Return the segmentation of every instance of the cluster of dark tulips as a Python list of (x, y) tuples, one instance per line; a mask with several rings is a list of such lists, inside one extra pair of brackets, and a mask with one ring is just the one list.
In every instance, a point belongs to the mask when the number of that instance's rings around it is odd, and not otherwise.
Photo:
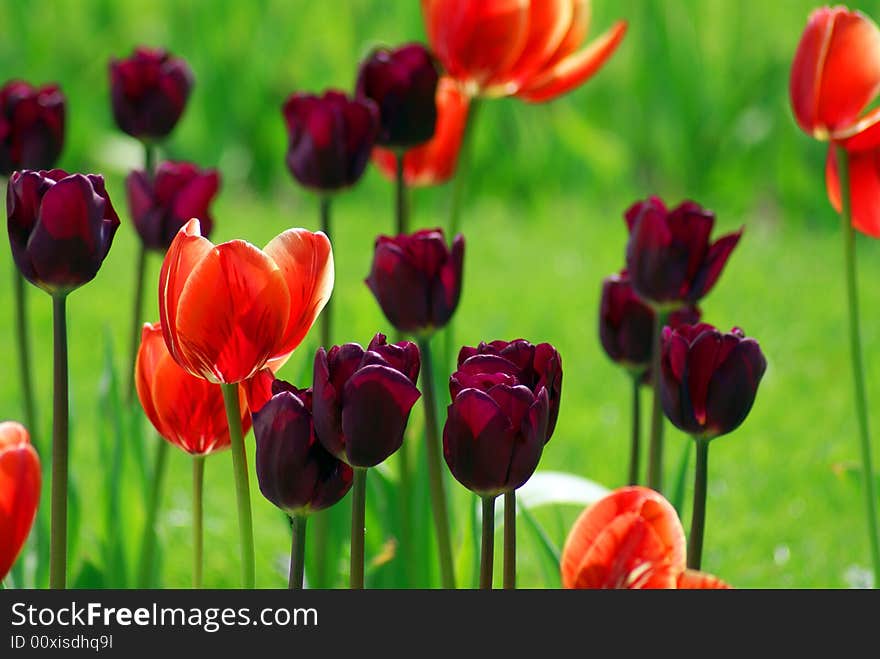
[[(141, 244), (136, 270), (129, 389), (160, 436), (157, 470), (171, 444), (193, 456), (193, 585), (202, 586), (202, 485), (205, 457), (224, 449), (232, 451), (244, 588), (255, 584), (254, 539), (244, 437), (252, 426), (256, 447), (255, 471), (261, 493), (291, 518), (292, 535), (289, 586), (303, 587), (307, 519), (352, 493), (350, 586), (363, 587), (367, 473), (404, 446), (411, 409), (422, 399), (433, 523), (443, 587), (456, 587), (442, 457), (454, 478), (482, 500), (481, 587), (492, 588), (495, 500), (504, 496), (504, 587), (516, 586), (516, 491), (530, 479), (557, 424), (562, 390), (562, 358), (554, 345), (520, 339), (487, 341), (459, 349), (444, 415), (434, 384), (436, 370), (452, 362), (452, 353), (432, 356), (430, 338), (440, 331), (453, 346), (452, 320), (462, 292), (465, 240), (459, 230), (461, 197), (477, 106), (492, 97), (514, 96), (529, 102), (546, 102), (584, 83), (612, 55), (627, 31), (622, 21), (580, 52), (589, 24), (589, 2), (422, 0), (430, 48), (417, 43), (373, 50), (360, 65), (353, 92), (295, 93), (281, 107), (289, 136), (286, 164), (294, 179), (317, 196), (322, 231), (288, 228), (261, 249), (241, 239), (213, 245), (211, 203), (221, 184), (218, 172), (187, 162), (157, 162), (159, 148), (183, 114), (195, 80), (187, 62), (164, 51), (139, 48), (128, 58), (110, 62), (110, 98), (117, 126), (144, 145), (144, 166), (126, 177), (127, 205)], [(700, 303), (717, 281), (742, 232), (710, 242), (715, 215), (690, 200), (670, 209), (654, 196), (625, 211), (629, 232), (624, 269), (603, 281), (599, 323), (602, 346), (632, 377), (635, 409), (628, 484), (587, 508), (571, 530), (560, 561), (563, 586), (577, 588), (719, 588), (727, 584), (700, 571), (706, 503), (709, 442), (740, 427), (751, 408), (767, 364), (758, 343), (736, 327), (725, 333), (701, 321)], [(16, 80), (0, 90), (0, 168), (9, 177), (7, 204), (10, 245), (17, 270), (16, 309), (26, 426), (34, 423), (23, 279), (50, 293), (54, 314), (54, 394), (51, 478), (50, 587), (65, 588), (67, 573), (68, 384), (65, 300), (70, 293), (95, 278), (120, 223), (101, 176), (52, 169), (63, 146), (65, 99), (57, 86), (37, 88)], [(832, 139), (828, 189), (851, 227), (847, 162), (852, 164), (852, 216), (856, 227), (870, 233), (880, 225), (865, 191), (871, 185), (877, 112), (859, 116), (880, 84), (880, 31), (864, 16), (838, 8), (812, 14), (792, 70), (792, 100), (797, 119), (812, 135)], [(356, 342), (334, 344), (331, 200), (357, 183), (371, 159), (396, 184), (395, 235), (378, 235), (366, 284), (397, 334), (393, 342), (377, 332), (365, 348)], [(30, 531), (41, 489), (39, 459), (22, 424), (0, 423), (0, 579), (8, 572)], [(664, 418), (694, 438), (697, 454), (691, 528), (687, 543), (677, 511), (662, 495)], [(448, 244), (442, 229), (410, 229), (406, 188), (442, 183), (452, 179)], [(310, 383), (291, 384), (276, 375), (317, 322), (321, 331)], [(149, 251), (164, 256), (158, 282), (159, 322), (143, 324), (144, 266)], [(654, 389), (646, 484), (641, 486), (638, 391), (644, 385)], [(156, 510), (149, 510), (143, 555), (151, 557)]]

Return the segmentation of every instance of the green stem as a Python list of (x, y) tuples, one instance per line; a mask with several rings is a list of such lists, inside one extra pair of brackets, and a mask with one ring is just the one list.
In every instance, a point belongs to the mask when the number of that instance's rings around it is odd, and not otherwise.
[(480, 589), (492, 589), (494, 546), (494, 526), (495, 504), (495, 496), (482, 496), (482, 533), (480, 567)]
[(707, 477), (709, 440), (695, 438), (696, 446), (696, 460), (694, 494), (690, 535), (688, 539), (687, 560), (688, 568), (699, 570), (701, 565), (706, 509)]
[(242, 563), (242, 583), (244, 588), (251, 589), (255, 587), (255, 564), (253, 531), (246, 452), (242, 432), (238, 388), (238, 384), (221, 384), (228, 422), (231, 446), (239, 523), (241, 557)]
[(135, 391), (135, 366), (141, 335), (142, 325), (144, 284), (147, 252), (145, 246), (141, 243), (139, 249), (138, 257), (136, 262), (135, 291), (130, 338), (130, 350), (128, 387), (126, 391), (127, 400), (130, 405), (134, 399)]
[(138, 587), (142, 589), (151, 587), (154, 568), (155, 549), (157, 542), (156, 525), (166, 471), (167, 457), (169, 450), (169, 443), (160, 437), (156, 448), (153, 475), (141, 546), (141, 557), (138, 582)]
[(351, 535), (350, 580), (350, 589), (364, 589), (364, 564), (365, 560), (364, 552), (365, 516), (366, 484), (367, 468), (354, 467), (352, 494), (353, 492)]
[(290, 561), (288, 585), (289, 589), (302, 589), (304, 582), (305, 550), (306, 528), (308, 517), (304, 514), (294, 514), (291, 519), (292, 527), (291, 557)]
[(836, 157), (841, 191), (846, 283), (849, 312), (849, 332), (856, 408), (860, 435), (863, 480), (866, 503), (866, 512), (874, 577), (874, 588), (880, 587), (880, 535), (878, 525), (875, 486), (867, 408), (867, 398), (863, 367), (856, 273), (855, 233), (852, 225), (848, 154), (844, 147), (836, 146)]
[(205, 459), (205, 455), (193, 455), (193, 500), (192, 519), (193, 541), (193, 588), (198, 589), (202, 588), (203, 578), (203, 490)]
[(514, 491), (504, 493), (504, 545), (503, 568), (503, 589), (516, 589), (516, 493)]
[(68, 482), (69, 439), (68, 359), (66, 317), (66, 291), (53, 294), (54, 382), (51, 504), (50, 575), (50, 589), (62, 589), (66, 588)]
[(639, 481), (640, 461), (640, 427), (641, 423), (640, 402), (640, 387), (641, 373), (632, 375), (632, 434), (628, 481), (628, 485), (637, 485)]
[(464, 195), (465, 184), (467, 180), (473, 154), (473, 136), (480, 102), (477, 98), (473, 98), (470, 103), (463, 136), (459, 152), (457, 167), (452, 183), (449, 212), (449, 221), (448, 225), (450, 240), (458, 233), (461, 219), (461, 208)]
[(436, 533), (437, 537), (442, 587), (448, 589), (455, 588), (455, 579), (453, 566), (448, 514), (441, 463), (441, 448), (436, 407), (436, 399), (434, 387), (434, 376), (430, 344), (428, 338), (420, 337), (418, 343), (421, 354), (421, 380), (425, 414), (425, 430), (430, 492)]
[(655, 309), (655, 323), (653, 341), (651, 374), (653, 387), (653, 401), (649, 450), (648, 476), (647, 483), (650, 488), (662, 493), (663, 459), (663, 424), (664, 418), (661, 400), (661, 354), (662, 332), (669, 314), (665, 311)]
[(25, 279), (16, 267), (14, 273), (15, 319), (15, 327), (18, 352), (20, 381), (24, 410), (24, 421), (31, 436), (31, 442), (40, 455), (39, 434), (35, 424), (37, 419), (33, 385), (29, 337), (29, 327), (27, 307), (27, 293), (25, 285)]
[(404, 234), (408, 234), (409, 218), (409, 211), (406, 196), (406, 186), (404, 174), (404, 158), (405, 152), (399, 152), (396, 157), (396, 231), (398, 235)]

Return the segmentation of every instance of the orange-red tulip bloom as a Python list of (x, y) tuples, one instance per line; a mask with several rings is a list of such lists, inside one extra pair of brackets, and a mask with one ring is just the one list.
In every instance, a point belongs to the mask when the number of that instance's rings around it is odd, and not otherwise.
[[(437, 116), (434, 135), (428, 142), (407, 150), (404, 156), (404, 177), (406, 185), (411, 187), (437, 185), (444, 183), (454, 175), (466, 125), (469, 103), (469, 99), (451, 78), (444, 76), (439, 81), (436, 94)], [(373, 149), (372, 159), (379, 169), (392, 182), (396, 176), (397, 157), (393, 150), (379, 147)]]
[(36, 452), (31, 444), (27, 430), (17, 422), (8, 421), (0, 423), (0, 580), (4, 579), (12, 566), (25, 542), (34, 521), (40, 496), (41, 474), (39, 459)]
[(562, 583), (565, 588), (641, 589), (652, 588), (668, 589), (681, 588), (726, 588), (725, 584), (716, 578), (699, 572), (686, 570), (686, 551), (684, 531), (673, 506), (657, 492), (641, 486), (631, 486), (616, 490), (586, 509), (575, 523), (564, 546), (561, 564)]
[(265, 366), (279, 368), (303, 339), (329, 298), (334, 282), (333, 260), (330, 242), (322, 232), (313, 233), (304, 229), (290, 229), (277, 236), (262, 250), (240, 239), (217, 245), (202, 237), (198, 220), (192, 219), (178, 232), (165, 257), (160, 274), (159, 310), (166, 343), (172, 356), (189, 373), (220, 383), (238, 383), (252, 376)]
[(540, 102), (553, 99), (579, 86), (592, 76), (613, 53), (623, 38), (627, 27), (626, 21), (618, 21), (605, 33), (580, 50), (588, 32), (591, 9), (589, 0), (422, 0), (422, 8), (431, 47), (449, 75), (456, 79), (472, 96), (516, 96), (530, 102)]
[[(230, 447), (229, 430), (221, 388), (200, 377), (192, 375), (181, 368), (168, 352), (163, 335), (161, 323), (145, 323), (142, 332), (142, 341), (138, 351), (136, 363), (136, 388), (140, 402), (149, 420), (164, 439), (193, 455), (207, 455)], [(251, 419), (243, 386), (240, 391), (241, 424), (244, 434), (250, 429)]]

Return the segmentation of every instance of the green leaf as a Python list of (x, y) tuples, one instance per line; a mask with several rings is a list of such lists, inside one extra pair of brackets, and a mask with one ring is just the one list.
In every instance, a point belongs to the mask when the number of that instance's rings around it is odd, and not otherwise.
[(684, 502), (692, 441), (686, 441), (680, 457), (679, 464), (676, 475), (675, 483), (672, 495), (671, 502), (681, 519), (682, 518)]

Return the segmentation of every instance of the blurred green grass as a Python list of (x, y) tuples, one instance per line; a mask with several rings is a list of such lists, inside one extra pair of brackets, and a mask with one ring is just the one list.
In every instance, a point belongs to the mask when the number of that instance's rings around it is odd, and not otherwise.
[[(629, 431), (628, 380), (603, 354), (595, 330), (600, 278), (621, 267), (626, 234), (620, 213), (635, 199), (656, 192), (671, 202), (690, 196), (719, 213), (718, 232), (746, 225), (745, 234), (717, 287), (703, 305), (706, 320), (724, 327), (738, 325), (760, 340), (770, 365), (752, 413), (740, 430), (712, 445), (704, 568), (741, 587), (844, 587), (869, 563), (858, 480), (838, 469), (859, 459), (848, 362), (840, 231), (823, 189), (824, 148), (797, 130), (789, 110), (786, 79), (794, 49), (813, 3), (796, 0), (771, 2), (594, 2), (594, 36), (619, 16), (630, 20), (630, 31), (618, 52), (592, 82), (561, 100), (537, 107), (510, 100), (486, 102), (481, 112), (463, 225), (467, 239), (465, 290), (455, 326), (459, 343), (520, 336), (553, 342), (564, 356), (565, 384), (559, 427), (543, 458), (541, 468), (571, 471), (612, 487), (624, 482)], [(62, 83), (69, 103), (68, 140), (61, 167), (106, 173), (111, 196), (124, 222), (98, 278), (69, 298), (72, 388), (72, 477), (78, 488), (82, 521), (76, 551), (95, 563), (113, 517), (104, 512), (100, 485), (112, 462), (98, 439), (111, 421), (99, 411), (106, 334), (112, 339), (118, 369), (125, 369), (136, 238), (127, 217), (122, 176), (141, 161), (139, 146), (113, 127), (107, 91), (107, 61), (141, 43), (166, 46), (191, 62), (197, 81), (192, 101), (163, 155), (221, 167), (225, 182), (216, 206), (216, 241), (242, 237), (261, 245), (290, 225), (317, 228), (317, 203), (291, 181), (284, 167), (285, 134), (279, 108), (288, 92), (352, 86), (358, 60), (374, 44), (424, 38), (418, 3), (353, 0), (337, 3), (214, 0), (201, 2), (60, 0), (50, 3), (0, 2), (0, 70), (3, 76)], [(376, 330), (390, 330), (362, 281), (369, 268), (374, 236), (392, 230), (392, 189), (372, 168), (358, 188), (339, 197), (334, 206), (338, 340), (367, 342)], [(228, 453), (210, 458), (206, 475), (206, 585), (233, 586), (238, 584), (237, 532)], [(163, 585), (189, 584), (190, 464), (185, 456), (174, 450), (160, 525), (164, 558)], [(880, 245), (858, 240), (867, 377), (875, 434), (880, 433), (880, 289)], [(289, 535), (284, 522), (253, 485), (259, 586), (283, 586)], [(11, 257), (1, 250), (0, 309), (8, 310), (0, 324), (0, 418), (21, 418), (11, 320)], [(51, 324), (49, 299), (32, 288), (30, 302), (43, 434), (50, 430)], [(414, 224), (443, 225), (448, 188), (416, 192)], [(119, 514), (137, 531), (144, 515), (136, 485), (125, 481)], [(537, 514), (558, 546), (578, 509)], [(315, 338), (311, 338), (281, 374), (303, 384)], [(528, 540), (522, 542), (523, 586), (545, 584)], [(686, 439), (670, 428), (667, 441), (669, 474)], [(880, 2), (858, 4), (869, 15), (880, 16)], [(153, 257), (148, 275), (155, 282), (160, 261)], [(157, 317), (155, 296), (149, 297), (148, 318)]]

